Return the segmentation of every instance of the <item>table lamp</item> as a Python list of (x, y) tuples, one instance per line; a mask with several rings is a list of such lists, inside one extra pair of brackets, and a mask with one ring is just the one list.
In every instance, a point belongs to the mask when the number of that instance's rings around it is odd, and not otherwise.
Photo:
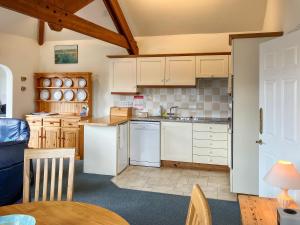
[(294, 190), (300, 189), (300, 174), (292, 163), (287, 161), (278, 161), (271, 169), (264, 178), (265, 181), (271, 185), (277, 187), (281, 188), (282, 192), (277, 197), (280, 207), (285, 208), (287, 208), (293, 201), (293, 199), (289, 196), (288, 191), (289, 189)]

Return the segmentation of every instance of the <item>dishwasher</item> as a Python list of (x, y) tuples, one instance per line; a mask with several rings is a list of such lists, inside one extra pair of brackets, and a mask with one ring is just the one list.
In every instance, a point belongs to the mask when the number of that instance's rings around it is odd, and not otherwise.
[(132, 121), (130, 124), (130, 165), (136, 165), (154, 167), (160, 167), (160, 122), (140, 121)]

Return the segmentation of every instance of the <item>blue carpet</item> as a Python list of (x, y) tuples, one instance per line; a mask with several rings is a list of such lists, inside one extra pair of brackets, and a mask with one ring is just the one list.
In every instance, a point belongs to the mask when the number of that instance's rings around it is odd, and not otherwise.
[[(187, 213), (190, 198), (189, 197), (132, 190), (123, 189), (119, 188), (110, 181), (112, 177), (108, 176), (89, 174), (84, 174), (82, 171), (82, 162), (76, 162), (76, 171), (74, 187), (74, 200), (98, 205), (109, 209), (116, 212), (128, 221), (132, 225), (184, 225)], [(211, 208), (214, 225), (240, 225), (240, 214), (238, 202), (233, 202), (209, 199), (209, 204)]]

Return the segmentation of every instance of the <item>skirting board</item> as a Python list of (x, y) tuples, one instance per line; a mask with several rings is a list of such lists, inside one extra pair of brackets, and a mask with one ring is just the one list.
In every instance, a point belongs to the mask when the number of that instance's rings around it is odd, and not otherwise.
[(227, 172), (230, 170), (228, 166), (218, 165), (205, 164), (197, 163), (180, 162), (174, 161), (170, 161), (162, 160), (161, 162), (161, 166), (164, 167), (178, 168), (189, 169), (194, 169), (212, 171), (222, 171)]

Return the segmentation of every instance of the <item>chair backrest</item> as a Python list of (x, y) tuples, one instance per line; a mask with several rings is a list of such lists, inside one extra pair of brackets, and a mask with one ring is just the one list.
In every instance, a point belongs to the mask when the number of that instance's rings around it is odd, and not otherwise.
[(193, 188), (190, 204), (186, 222), (186, 225), (212, 225), (211, 211), (210, 210), (207, 199), (206, 198), (199, 186), (199, 185), (196, 184)]
[(50, 196), (49, 200), (51, 201), (55, 200), (55, 193), (56, 169), (56, 165), (57, 159), (59, 162), (58, 175), (57, 194), (57, 198), (56, 200), (61, 201), (62, 199), (63, 179), (64, 159), (67, 158), (69, 159), (68, 177), (67, 188), (67, 193), (66, 200), (71, 201), (73, 197), (73, 189), (75, 154), (75, 149), (74, 148), (70, 149), (26, 149), (24, 155), (24, 169), (23, 198), (23, 202), (25, 203), (30, 201), (30, 160), (36, 160), (35, 182), (34, 201), (39, 201), (40, 188), (41, 176), (41, 163), (43, 160), (43, 180), (42, 201), (47, 201), (48, 189), (48, 164), (51, 159), (51, 169), (50, 192)]

